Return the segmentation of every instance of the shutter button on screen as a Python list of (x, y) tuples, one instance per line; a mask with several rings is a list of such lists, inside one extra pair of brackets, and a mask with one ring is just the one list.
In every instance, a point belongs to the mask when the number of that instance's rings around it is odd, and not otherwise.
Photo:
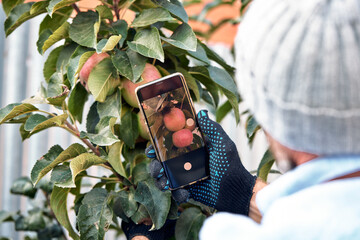
[(184, 165), (184, 169), (188, 171), (192, 168), (192, 164), (190, 162), (186, 162)]

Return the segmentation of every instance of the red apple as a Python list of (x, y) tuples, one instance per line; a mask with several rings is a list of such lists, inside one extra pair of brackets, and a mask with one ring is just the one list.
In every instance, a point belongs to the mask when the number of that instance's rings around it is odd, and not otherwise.
[(79, 74), (80, 80), (80, 81), (86, 88), (88, 90), (87, 86), (87, 82), (90, 74), (93, 68), (100, 62), (104, 59), (110, 57), (109, 54), (105, 53), (99, 53), (101, 54), (94, 53), (91, 57), (87, 59), (87, 60), (83, 66)]
[(186, 121), (186, 123), (185, 128), (190, 129), (188, 130), (193, 131), (195, 128), (195, 122), (192, 118), (188, 118)]
[(172, 140), (175, 147), (181, 148), (189, 146), (192, 142), (193, 140), (193, 136), (192, 132), (188, 129), (180, 129), (182, 130), (176, 131), (172, 136)]
[(171, 108), (169, 112), (165, 114), (163, 120), (166, 128), (170, 131), (177, 131), (183, 129), (185, 126), (185, 116), (182, 110), (174, 107), (175, 108)]
[(146, 125), (145, 120), (142, 113), (140, 112), (139, 111), (137, 115), (138, 121), (139, 131), (139, 135), (143, 138), (147, 140), (149, 140), (150, 139), (149, 134), (147, 130), (147, 126)]
[(144, 70), (141, 76), (143, 80), (142, 81), (138, 83), (134, 83), (127, 79), (123, 79), (122, 82), (122, 95), (126, 102), (133, 107), (139, 108), (136, 98), (135, 93), (135, 89), (139, 86), (145, 83), (158, 79), (162, 77), (160, 73), (156, 67), (148, 63), (146, 63)]

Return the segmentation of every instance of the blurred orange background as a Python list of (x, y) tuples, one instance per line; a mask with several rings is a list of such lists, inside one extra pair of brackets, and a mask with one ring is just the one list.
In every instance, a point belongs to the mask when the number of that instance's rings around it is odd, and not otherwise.
[[(227, 5), (219, 7), (210, 11), (206, 17), (208, 19), (214, 24), (215, 24), (226, 18), (235, 18), (239, 16), (240, 8), (240, 1), (238, 1), (233, 6)], [(209, 38), (209, 43), (222, 43), (231, 47), (233, 44), (237, 29), (237, 25), (233, 25), (229, 23), (226, 23), (214, 33), (210, 39)], [(196, 15), (200, 13), (202, 9), (207, 3), (212, 2), (211, 0), (204, 0), (200, 3), (191, 5), (185, 8), (189, 16)], [(81, 10), (92, 9), (102, 2), (95, 0), (82, 0), (77, 3)], [(190, 21), (190, 25), (192, 26), (194, 30), (204, 32), (208, 30), (208, 25), (199, 23), (198, 22)], [(129, 10), (124, 17), (129, 21), (133, 20), (134, 16)], [(41, 0), (27, 0), (24, 2), (30, 2), (39, 1)]]

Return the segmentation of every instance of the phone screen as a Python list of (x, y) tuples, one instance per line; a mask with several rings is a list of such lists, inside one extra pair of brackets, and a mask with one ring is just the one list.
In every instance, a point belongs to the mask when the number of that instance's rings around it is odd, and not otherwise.
[(196, 119), (195, 113), (191, 105), (188, 93), (184, 86), (183, 80), (178, 74), (172, 77), (145, 87), (140, 90), (138, 94), (141, 104), (142, 109), (146, 117), (146, 120), (155, 145), (158, 151), (159, 157), (162, 162), (173, 159), (201, 148), (204, 148), (205, 144)]

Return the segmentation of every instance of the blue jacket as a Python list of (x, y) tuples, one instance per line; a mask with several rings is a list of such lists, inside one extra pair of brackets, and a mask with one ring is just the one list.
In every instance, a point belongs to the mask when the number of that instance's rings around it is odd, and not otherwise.
[(304, 164), (285, 174), (257, 194), (256, 203), (263, 216), (262, 221), (258, 224), (248, 217), (227, 213), (218, 213), (206, 220), (200, 233), (200, 239), (204, 240), (221, 239), (297, 239), (301, 240), (322, 239), (330, 240), (335, 239), (360, 239), (360, 177), (329, 181), (335, 178), (355, 172), (360, 170), (360, 156), (335, 157), (318, 158)]

